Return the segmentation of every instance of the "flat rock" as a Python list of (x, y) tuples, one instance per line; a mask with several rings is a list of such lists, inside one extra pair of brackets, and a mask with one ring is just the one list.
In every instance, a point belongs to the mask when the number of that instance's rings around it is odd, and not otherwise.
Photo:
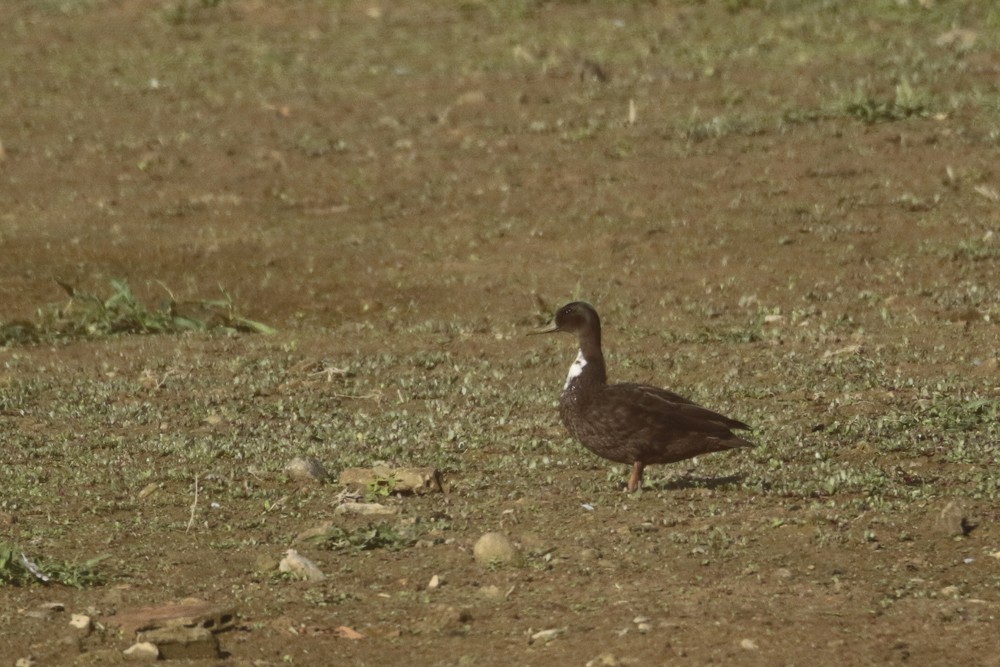
[(383, 491), (388, 494), (392, 493), (405, 494), (425, 494), (443, 492), (439, 471), (433, 467), (417, 468), (391, 468), (387, 466), (376, 466), (371, 468), (347, 468), (340, 473), (339, 480), (341, 484), (363, 492), (376, 491)]
[(153, 644), (158, 649), (160, 657), (167, 660), (176, 659), (213, 659), (221, 657), (218, 639), (211, 631), (205, 628), (197, 627), (172, 627), (155, 629), (139, 633), (139, 641)]
[(141, 631), (174, 627), (200, 627), (213, 632), (218, 632), (228, 629), (234, 625), (236, 618), (234, 607), (217, 605), (198, 599), (190, 598), (177, 603), (173, 603), (127, 611), (106, 618), (104, 623), (121, 627), (124, 637), (130, 637)]
[(338, 505), (335, 510), (335, 514), (362, 516), (395, 516), (398, 512), (398, 508), (377, 503), (348, 502)]

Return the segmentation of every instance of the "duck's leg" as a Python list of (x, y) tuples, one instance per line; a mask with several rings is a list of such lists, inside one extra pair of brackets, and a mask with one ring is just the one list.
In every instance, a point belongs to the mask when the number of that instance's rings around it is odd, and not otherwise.
[(628, 484), (627, 489), (629, 492), (633, 492), (641, 487), (643, 480), (644, 463), (637, 461), (633, 465), (633, 469)]

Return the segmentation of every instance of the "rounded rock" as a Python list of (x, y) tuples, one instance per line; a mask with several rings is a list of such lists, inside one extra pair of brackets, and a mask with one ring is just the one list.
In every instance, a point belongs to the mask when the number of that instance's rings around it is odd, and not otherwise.
[(490, 532), (481, 536), (474, 546), (473, 553), (476, 562), (483, 566), (496, 565), (519, 564), (521, 560), (520, 552), (507, 536), (496, 532)]
[(320, 461), (313, 457), (296, 457), (285, 466), (284, 471), (290, 478), (298, 481), (309, 482), (322, 482), (328, 477), (328, 473)]

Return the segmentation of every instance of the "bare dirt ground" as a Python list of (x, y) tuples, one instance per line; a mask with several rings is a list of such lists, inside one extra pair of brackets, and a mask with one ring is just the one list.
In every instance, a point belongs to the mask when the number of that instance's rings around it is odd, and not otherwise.
[[(70, 584), (10, 583), (0, 589), (0, 655), (7, 664), (114, 664), (131, 641), (105, 623), (114, 612), (193, 597), (236, 607), (238, 627), (219, 635), (226, 665), (1000, 664), (1000, 450), (998, 356), (1000, 225), (1000, 9), (976, 0), (612, 2), (347, 2), (20, 0), (0, 4), (0, 320), (8, 339), (0, 349), (0, 538)], [(611, 379), (655, 382), (754, 425), (755, 448), (652, 469), (641, 494), (624, 495), (625, 468), (598, 459), (565, 437), (555, 404), (575, 348), (569, 338), (524, 338), (563, 302), (590, 300), (602, 313)], [(55, 280), (99, 296), (124, 279), (143, 303), (230, 298), (239, 313), (274, 327), (277, 333), (60, 334), (38, 311), (56, 303), (69, 318), (75, 308)], [(448, 493), (379, 499), (400, 515), (373, 525), (337, 517), (339, 469), (377, 464), (438, 467)], [(295, 546), (327, 574), (319, 584), (279, 575), (275, 564), (299, 533), (330, 520), (340, 522), (342, 543)], [(471, 547), (488, 530), (508, 533), (524, 555), (520, 566), (481, 567)], [(326, 484), (299, 484), (282, 472), (291, 457), (316, 456), (335, 476)], [(69, 613), (88, 613), (101, 625), (87, 638), (72, 635)], [(54, 600), (68, 611), (42, 618), (26, 613)], [(94, 581), (77, 566), (101, 555)], [(26, 322), (39, 334), (25, 341), (11, 333)], [(936, 518), (952, 502), (951, 523)]]

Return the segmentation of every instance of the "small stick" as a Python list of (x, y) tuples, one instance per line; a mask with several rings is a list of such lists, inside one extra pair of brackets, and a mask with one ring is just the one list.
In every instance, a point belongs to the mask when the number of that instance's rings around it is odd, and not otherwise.
[(194, 480), (194, 499), (191, 507), (190, 516), (185, 532), (189, 532), (195, 520), (195, 514), (198, 502), (199, 488), (199, 474), (196, 474)]

